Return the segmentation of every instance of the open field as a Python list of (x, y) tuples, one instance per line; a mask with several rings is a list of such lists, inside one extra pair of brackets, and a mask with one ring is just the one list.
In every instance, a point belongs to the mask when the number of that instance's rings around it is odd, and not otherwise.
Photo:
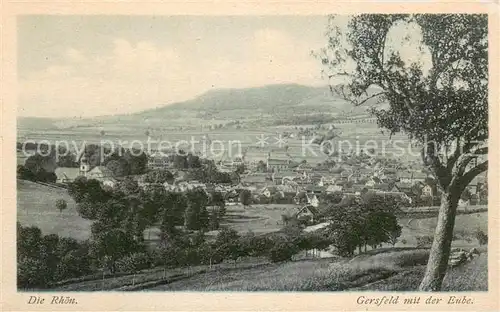
[[(54, 188), (28, 181), (18, 179), (17, 184), (18, 191), (17, 196), (17, 208), (18, 214), (17, 219), (23, 225), (34, 225), (39, 227), (44, 234), (57, 234), (61, 236), (67, 236), (82, 240), (89, 238), (91, 221), (81, 218), (76, 211), (76, 204), (64, 189)], [(294, 209), (295, 205), (277, 205), (269, 204), (267, 205), (255, 205), (245, 208), (241, 205), (227, 206), (226, 216), (221, 223), (222, 226), (229, 226), (241, 233), (252, 231), (256, 233), (266, 233), (279, 230), (282, 226), (277, 223), (281, 221), (281, 215)], [(55, 208), (55, 201), (61, 198), (68, 202), (68, 208), (61, 213)], [(145, 235), (147, 239), (154, 239), (159, 233), (158, 228), (154, 227), (146, 231)]]
[[(239, 205), (230, 205), (226, 206), (226, 214), (220, 222), (220, 227), (229, 227), (234, 229), (242, 235), (250, 231), (256, 234), (261, 234), (273, 232), (280, 230), (282, 226), (281, 221), (281, 215), (295, 210), (298, 206), (291, 204), (265, 204), (253, 205), (246, 207)], [(154, 241), (158, 240), (160, 236), (160, 232), (158, 227), (153, 227), (145, 231), (145, 239)], [(208, 237), (215, 237), (219, 231), (211, 231), (206, 233)]]
[[(43, 234), (57, 234), (64, 237), (72, 237), (76, 239), (83, 240), (89, 238), (91, 222), (80, 217), (76, 210), (76, 203), (69, 195), (65, 189), (55, 188), (24, 180), (17, 180), (17, 220), (23, 225), (33, 225), (39, 227)], [(67, 203), (67, 209), (60, 213), (56, 208), (55, 204), (58, 199), (64, 199)]]
[[(477, 242), (474, 236), (474, 232), (479, 229), (487, 233), (488, 231), (488, 212), (480, 212), (482, 213), (462, 214), (456, 215), (454, 231), (456, 237), (452, 243), (452, 246), (457, 247), (467, 247), (477, 245)], [(437, 223), (437, 217), (433, 217), (431, 218), (426, 218), (400, 219), (399, 223), (402, 227), (402, 234), (396, 246), (398, 247), (411, 246), (416, 246), (416, 236), (433, 236), (435, 227)], [(406, 244), (401, 243), (406, 240)]]
[(261, 204), (259, 205), (252, 205), (244, 208), (242, 205), (228, 206), (225, 218), (221, 224), (223, 226), (228, 226), (236, 230), (241, 233), (252, 231), (256, 233), (265, 233), (279, 230), (282, 226), (281, 221), (281, 216), (294, 210), (299, 206), (291, 204), (290, 205), (280, 204)]
[[(254, 161), (264, 160), (269, 152), (280, 157), (288, 157), (285, 153), (282, 145), (276, 144), (279, 135), (285, 131), (296, 132), (295, 126), (280, 127), (274, 126), (254, 126), (242, 129), (228, 128), (214, 130), (200, 129), (188, 129), (184, 130), (162, 129), (154, 130), (143, 124), (137, 127), (107, 126), (109, 128), (96, 127), (61, 129), (50, 129), (42, 131), (26, 128), (18, 129), (18, 141), (23, 142), (29, 140), (39, 141), (46, 140), (55, 144), (57, 141), (68, 142), (70, 149), (76, 148), (81, 149), (84, 143), (101, 143), (109, 147), (116, 147), (120, 144), (127, 148), (133, 147), (138, 148), (142, 145), (144, 149), (148, 148), (147, 130), (151, 136), (150, 148), (155, 149), (159, 141), (163, 141), (163, 147), (168, 146), (168, 142), (174, 146), (179, 142), (187, 141), (185, 147), (183, 142), (180, 147), (191, 149), (191, 141), (196, 151), (200, 151), (210, 158), (236, 157), (245, 149), (247, 160)], [(420, 157), (419, 151), (411, 149), (407, 138), (401, 135), (396, 135), (391, 139), (385, 134), (381, 133), (376, 124), (368, 123), (364, 124), (342, 124), (337, 126), (340, 136), (333, 141), (335, 151), (348, 149), (359, 150), (364, 149), (365, 142), (370, 141), (370, 147), (377, 146), (376, 150), (389, 158), (395, 155), (402, 159), (414, 160)], [(319, 146), (308, 145), (312, 137), (303, 138), (299, 136), (287, 139), (288, 155), (294, 159), (300, 161), (304, 159), (313, 164), (326, 160), (328, 156), (321, 151)], [(258, 146), (259, 139), (262, 134), (266, 139), (265, 146)], [(101, 129), (105, 130), (105, 134), (101, 136)], [(225, 153), (218, 151), (222, 147)]]

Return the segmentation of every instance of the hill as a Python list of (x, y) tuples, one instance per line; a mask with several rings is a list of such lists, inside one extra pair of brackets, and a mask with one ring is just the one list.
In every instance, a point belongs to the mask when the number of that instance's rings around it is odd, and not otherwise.
[(136, 113), (111, 116), (103, 116), (85, 119), (55, 119), (27, 117), (18, 117), (18, 128), (43, 129), (86, 127), (98, 127), (103, 125), (124, 124), (135, 124), (146, 121), (149, 126), (164, 124), (166, 119), (173, 122), (195, 118), (201, 123), (216, 119), (255, 119), (260, 120), (264, 119), (291, 118), (299, 115), (318, 114), (324, 114), (332, 116), (349, 116), (366, 115), (366, 108), (378, 104), (374, 101), (370, 101), (361, 107), (355, 107), (344, 100), (332, 94), (327, 86), (319, 87), (314, 87), (295, 84), (278, 84), (252, 88), (234, 89), (222, 89), (212, 90), (187, 101), (165, 105), (157, 108)]
[(228, 111), (236, 113), (245, 111), (245, 114), (238, 116), (239, 118), (259, 115), (274, 114), (282, 115), (303, 114), (319, 112), (329, 114), (337, 115), (341, 114), (350, 116), (362, 114), (366, 114), (367, 108), (371, 106), (376, 105), (375, 101), (369, 101), (364, 107), (354, 107), (346, 101), (333, 94), (328, 86), (314, 87), (295, 84), (277, 84), (251, 88), (233, 89), (219, 89), (209, 91), (191, 100), (172, 104), (139, 113), (138, 116), (149, 117), (155, 117), (171, 113), (175, 111), (191, 111), (202, 112), (206, 114), (223, 114)]

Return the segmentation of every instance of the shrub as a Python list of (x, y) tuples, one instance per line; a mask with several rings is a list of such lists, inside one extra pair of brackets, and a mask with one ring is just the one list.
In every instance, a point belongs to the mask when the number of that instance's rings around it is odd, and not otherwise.
[(28, 257), (24, 257), (18, 260), (17, 271), (17, 283), (18, 287), (23, 288), (43, 288), (47, 287), (50, 280), (50, 276), (46, 273), (48, 269), (47, 265), (45, 264), (43, 260)]
[(137, 252), (139, 253), (134, 253), (124, 257), (116, 261), (116, 267), (119, 272), (137, 272), (146, 269), (150, 268), (152, 264), (152, 260), (153, 260), (149, 254), (144, 252)]
[(479, 229), (475, 231), (475, 236), (478, 241), (480, 245), (487, 245), (488, 243), (488, 235), (483, 231)]
[(286, 238), (279, 238), (274, 241), (273, 245), (269, 251), (268, 257), (271, 262), (278, 262), (291, 260), (293, 256), (299, 252), (299, 247), (291, 241)]
[(273, 245), (273, 241), (269, 237), (265, 236), (257, 236), (252, 233), (248, 233), (240, 238), (241, 245), (247, 255), (252, 256), (258, 257), (260, 256), (264, 256), (268, 254)]
[(429, 235), (424, 235), (426, 236), (417, 236), (416, 239), (417, 243), (417, 247), (429, 247), (432, 245), (434, 237), (433, 239), (433, 237)]
[(162, 266), (177, 267), (185, 264), (187, 260), (186, 259), (184, 251), (183, 253), (183, 248), (176, 246), (170, 245), (172, 246), (164, 246), (157, 248), (153, 251), (152, 256), (153, 262), (155, 266)]
[(401, 242), (404, 246), (405, 245), (407, 244), (407, 240), (406, 239), (402, 239)]
[(429, 255), (429, 254), (428, 250), (418, 250), (414, 251), (404, 251), (398, 254), (396, 258), (394, 260), (395, 264), (401, 267), (411, 267), (419, 265), (426, 265), (428, 261)]
[(245, 255), (245, 250), (241, 244), (240, 237), (236, 230), (228, 228), (223, 228), (218, 234), (216, 238), (215, 244), (216, 248), (216, 254), (217, 254), (224, 259), (231, 259), (235, 261), (240, 257)]
[(245, 206), (247, 206), (251, 204), (251, 200), (252, 200), (251, 196), (251, 192), (248, 190), (242, 190), (239, 195), (239, 199), (241, 203)]
[(471, 238), (472, 234), (472, 233), (466, 230), (455, 230), (453, 234), (453, 240), (463, 240), (469, 243), (473, 240)]
[(88, 254), (82, 249), (80, 250), (72, 250), (67, 253), (61, 257), (56, 269), (55, 276), (55, 280), (61, 280), (65, 279), (78, 277), (87, 274), (91, 273), (90, 260)]
[(43, 236), (39, 228), (35, 227), (22, 227), (18, 222), (18, 246), (17, 255), (18, 263), (17, 270), (18, 288), (44, 288), (48, 286), (52, 283), (62, 279), (77, 277), (91, 272), (91, 259), (89, 258), (87, 245), (84, 243), (78, 243), (76, 240), (67, 238), (59, 238), (57, 235), (53, 234)]

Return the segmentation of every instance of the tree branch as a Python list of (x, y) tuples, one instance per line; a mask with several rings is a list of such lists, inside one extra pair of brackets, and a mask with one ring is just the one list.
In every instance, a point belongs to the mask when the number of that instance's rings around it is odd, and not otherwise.
[[(465, 154), (468, 154), (473, 147), (478, 145), (481, 143), (473, 141), (469, 141), (465, 143), (462, 146), (460, 143), (460, 138), (457, 138), (457, 145), (455, 150), (453, 154), (448, 159), (447, 164), (447, 168), (451, 173), (451, 171), (460, 157), (461, 156)], [(487, 149), (486, 151), (485, 155), (487, 153)]]
[(467, 152), (462, 154), (457, 161), (457, 165), (456, 166), (454, 171), (453, 169), (453, 175), (459, 178), (463, 176), (465, 171), (467, 167), (470, 162), (471, 161), (481, 155), (484, 155), (488, 153), (488, 147), (481, 147), (471, 152)]
[[(454, 62), (462, 58), (464, 55), (454, 56), (456, 57), (451, 57), (447, 60), (442, 60), (443, 56), (447, 55), (451, 49), (450, 45), (446, 50), (442, 50), (439, 54), (438, 51), (431, 51), (431, 58), (433, 69), (432, 75), (430, 81), (431, 81), (430, 85), (433, 91), (437, 88), (437, 82), (440, 76), (446, 68)], [(457, 38), (460, 38), (471, 30), (467, 28), (458, 34)]]
[(383, 95), (387, 92), (380, 92), (378, 93), (368, 97), (363, 100), (359, 102), (354, 102), (355, 107), (356, 106), (360, 106), (365, 103), (369, 100), (375, 97), (382, 95)]
[(460, 180), (460, 184), (464, 186), (464, 187), (468, 185), (476, 176), (487, 170), (488, 170), (488, 160), (487, 160), (477, 165), (466, 173), (463, 176)]

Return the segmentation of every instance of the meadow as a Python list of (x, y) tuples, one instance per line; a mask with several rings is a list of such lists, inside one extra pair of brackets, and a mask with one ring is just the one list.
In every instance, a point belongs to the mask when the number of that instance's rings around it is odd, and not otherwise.
[[(26, 128), (18, 129), (18, 142), (32, 140), (36, 141), (47, 140), (54, 144), (58, 141), (69, 142), (70, 150), (75, 146), (80, 150), (84, 143), (103, 144), (109, 147), (117, 147), (120, 143), (126, 148), (148, 148), (148, 137), (145, 132), (150, 132), (151, 140), (150, 147), (155, 150), (161, 140), (163, 147), (178, 144), (179, 148), (191, 150), (191, 141), (195, 141), (194, 146), (195, 151), (202, 152), (205, 156), (217, 160), (239, 156), (241, 152), (246, 151), (246, 159), (255, 161), (264, 160), (269, 153), (278, 158), (285, 158), (290, 157), (298, 161), (307, 160), (311, 165), (328, 159), (328, 155), (322, 152), (318, 145), (308, 145), (312, 137), (303, 138), (300, 136), (287, 139), (288, 150), (285, 154), (284, 145), (277, 141), (282, 132), (296, 132), (295, 126), (266, 126), (252, 125), (246, 128), (238, 129), (231, 127), (212, 130), (198, 127), (183, 130), (168, 128), (153, 130), (142, 124), (137, 126), (107, 125), (103, 135), (100, 131), (101, 127), (94, 126), (64, 129), (51, 129), (42, 131)], [(414, 160), (420, 157), (419, 151), (411, 149), (408, 139), (401, 135), (395, 135), (390, 139), (388, 135), (381, 132), (376, 124), (368, 123), (364, 124), (343, 124), (337, 125), (340, 136), (333, 141), (335, 151), (351, 149), (357, 151), (378, 145), (377, 151), (390, 158), (395, 155), (399, 158)], [(262, 135), (265, 141), (262, 145), (258, 143)], [(308, 125), (301, 125), (296, 127), (305, 127)]]
[[(76, 210), (76, 203), (69, 195), (65, 189), (55, 188), (24, 180), (17, 180), (17, 220), (23, 225), (33, 225), (39, 227), (44, 234), (57, 234), (64, 237), (71, 237), (80, 240), (84, 240), (90, 238), (90, 226), (92, 222), (79, 216)], [(250, 206), (245, 208), (241, 205), (235, 205), (227, 206), (226, 216), (221, 222), (221, 226), (228, 226), (243, 234), (249, 231), (256, 233), (267, 233), (279, 230), (281, 227), (281, 215), (294, 210), (295, 205), (285, 205), (263, 204)], [(156, 240), (159, 234), (159, 230), (156, 226), (145, 231), (145, 239)], [(61, 213), (57, 210), (55, 203), (59, 199), (65, 199), (69, 207)], [(208, 235), (215, 234), (209, 232)]]
[[(43, 234), (57, 234), (64, 237), (71, 237), (80, 240), (88, 239), (90, 235), (90, 228), (91, 222), (80, 217), (76, 209), (76, 203), (69, 195), (65, 189), (50, 187), (29, 181), (21, 180), (17, 180), (17, 220), (24, 226), (34, 225), (40, 228)], [(56, 201), (63, 198), (67, 203), (67, 208), (61, 212), (56, 208)]]
[[(462, 214), (456, 215), (454, 230), (454, 239), (452, 243), (452, 247), (469, 247), (476, 246), (477, 242), (475, 238), (475, 233), (478, 229), (488, 234), (488, 212), (479, 212), (481, 213)], [(437, 221), (437, 217), (433, 217), (431, 218), (405, 218), (399, 219), (399, 223), (402, 227), (402, 234), (398, 242), (395, 246), (397, 247), (412, 246), (417, 246), (416, 236), (433, 236)], [(401, 243), (406, 240), (405, 244)]]

